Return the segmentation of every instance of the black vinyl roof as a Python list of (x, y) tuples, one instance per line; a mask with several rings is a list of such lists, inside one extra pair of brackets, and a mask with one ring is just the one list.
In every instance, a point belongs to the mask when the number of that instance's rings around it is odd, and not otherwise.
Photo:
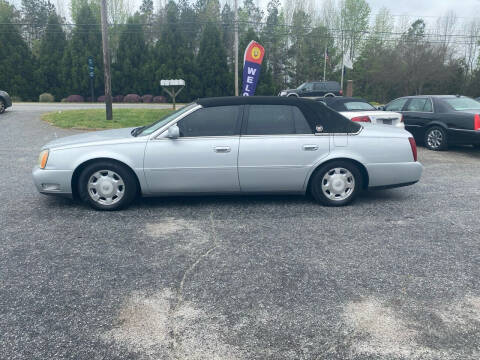
[(302, 112), (314, 131), (317, 125), (322, 125), (324, 129), (323, 133), (355, 133), (362, 127), (357, 123), (353, 122), (334, 111), (323, 104), (317, 101), (302, 98), (294, 97), (262, 96), (256, 96), (246, 97), (222, 97), (198, 99), (196, 103), (205, 107), (229, 106), (236, 105), (289, 105), (298, 107)]

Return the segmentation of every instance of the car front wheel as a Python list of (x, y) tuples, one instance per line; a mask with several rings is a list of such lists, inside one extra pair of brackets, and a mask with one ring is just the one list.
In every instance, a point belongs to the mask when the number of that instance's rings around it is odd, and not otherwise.
[(446, 130), (441, 127), (437, 126), (433, 126), (428, 128), (425, 134), (424, 143), (427, 148), (434, 151), (439, 151), (443, 150), (447, 148), (447, 135)]
[(316, 171), (313, 176), (310, 188), (311, 193), (315, 200), (324, 205), (329, 206), (343, 206), (351, 203), (362, 189), (362, 177), (358, 167), (351, 163), (346, 161), (333, 161), (323, 166)]
[(81, 200), (98, 210), (117, 210), (127, 207), (135, 198), (137, 194), (137, 183), (135, 178), (131, 171), (123, 166), (114, 162), (99, 162), (88, 165), (82, 172), (79, 178), (78, 185), (78, 192)]

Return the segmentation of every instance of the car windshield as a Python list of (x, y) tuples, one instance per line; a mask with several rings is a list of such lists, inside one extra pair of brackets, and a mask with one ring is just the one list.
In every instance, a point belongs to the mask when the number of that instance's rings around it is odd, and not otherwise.
[(300, 85), (297, 89), (298, 90), (300, 90), (304, 88), (305, 86), (306, 88), (307, 83), (304, 83)]
[(470, 110), (475, 110), (480, 109), (480, 102), (470, 98), (464, 97), (460, 97), (458, 98), (452, 98), (444, 99), (453, 109), (457, 111)]
[(156, 122), (143, 128), (136, 136), (143, 136), (152, 134), (154, 132), (159, 129), (163, 126), (167, 124), (172, 120), (195, 107), (198, 104), (194, 103), (192, 103), (183, 107), (172, 113), (168, 114)]
[(345, 108), (350, 111), (374, 110), (378, 110), (375, 107), (368, 103), (366, 102), (357, 101), (353, 102), (348, 102), (344, 103)]

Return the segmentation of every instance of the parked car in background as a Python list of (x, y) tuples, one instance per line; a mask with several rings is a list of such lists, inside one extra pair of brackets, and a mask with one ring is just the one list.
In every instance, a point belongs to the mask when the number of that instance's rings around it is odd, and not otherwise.
[(341, 88), (339, 83), (334, 81), (315, 81), (313, 82), (308, 82), (304, 83), (295, 89), (290, 89), (284, 90), (279, 93), (279, 96), (306, 97), (329, 97), (342, 96), (343, 92)]
[(406, 130), (389, 127), (364, 127), (359, 123), (352, 122), (321, 103), (307, 99), (272, 97), (226, 97), (197, 100), (147, 127), (120, 129), (82, 134), (54, 140), (43, 147), (39, 157), (39, 163), (33, 170), (34, 183), (41, 193), (56, 194), (78, 197), (96, 209), (113, 210), (127, 206), (139, 194), (146, 196), (200, 194), (219, 194), (284, 193), (311, 194), (321, 205), (340, 206), (350, 203), (362, 190), (410, 185), (420, 180), (423, 167), (417, 160), (415, 141)]
[(0, 114), (4, 113), (7, 108), (12, 106), (12, 102), (10, 97), (8, 93), (0, 90)]
[(334, 110), (338, 112), (352, 121), (356, 122), (369, 123), (376, 125), (392, 125), (396, 127), (404, 128), (403, 117), (401, 113), (381, 111), (376, 108), (364, 99), (351, 97), (328, 97), (326, 98), (318, 98), (317, 100), (322, 102)]
[(480, 146), (480, 102), (468, 97), (451, 95), (438, 95), (434, 96), (414, 96), (399, 98), (385, 105), (384, 110), (403, 113), (405, 127), (409, 132), (413, 134), (417, 141), (423, 142), (428, 149), (433, 150), (444, 150), (451, 144)]

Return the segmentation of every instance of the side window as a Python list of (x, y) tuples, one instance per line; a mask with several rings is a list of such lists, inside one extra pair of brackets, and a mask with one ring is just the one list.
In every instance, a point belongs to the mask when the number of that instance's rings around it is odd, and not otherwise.
[(388, 111), (402, 111), (403, 106), (404, 106), (408, 99), (404, 98), (405, 99), (399, 99), (395, 100), (386, 106), (385, 110)]
[(180, 130), (180, 137), (191, 137), (214, 136), (231, 136), (239, 134), (237, 125), (239, 116), (240, 106), (221, 106), (219, 107), (202, 108), (198, 110), (179, 121), (177, 124)]
[(305, 90), (308, 91), (312, 91), (313, 89), (313, 85), (314, 87), (313, 83), (307, 83), (306, 87), (305, 85)]
[(429, 99), (427, 99), (423, 110), (425, 112), (433, 112), (432, 101)]
[(246, 131), (246, 135), (273, 135), (296, 134), (311, 134), (312, 131), (302, 112), (296, 106), (282, 105), (251, 105), (249, 108), (249, 113)]
[(325, 90), (325, 84), (323, 83), (314, 83), (314, 90), (316, 91), (320, 91)]
[(423, 111), (427, 101), (427, 99), (423, 98), (413, 98), (415, 99), (411, 99), (407, 107), (406, 111), (418, 112), (422, 112)]

